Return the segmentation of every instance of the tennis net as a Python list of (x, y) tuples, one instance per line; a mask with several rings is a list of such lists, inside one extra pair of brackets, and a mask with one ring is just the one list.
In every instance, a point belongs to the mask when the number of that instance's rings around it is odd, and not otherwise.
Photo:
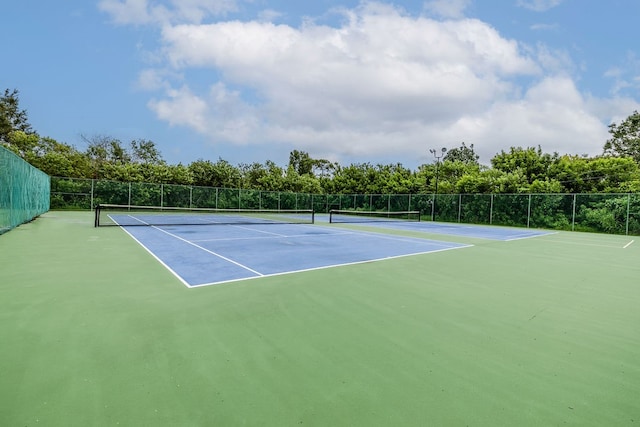
[(214, 225), (247, 224), (314, 224), (314, 210), (258, 210), (198, 208), (162, 207), (101, 204), (95, 208), (95, 227), (104, 226), (158, 226), (181, 225)]
[(420, 211), (400, 211), (396, 212), (384, 211), (368, 211), (346, 210), (330, 210), (330, 223), (347, 223), (370, 222), (399, 221), (420, 221)]

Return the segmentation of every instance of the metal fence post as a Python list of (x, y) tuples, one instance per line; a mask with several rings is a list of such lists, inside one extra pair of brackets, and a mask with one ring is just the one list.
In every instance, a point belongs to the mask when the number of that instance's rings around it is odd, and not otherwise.
[(492, 193), (490, 197), (490, 213), (489, 224), (492, 225), (493, 212), (494, 194)]
[(627, 206), (626, 225), (626, 235), (629, 235), (629, 231), (630, 213), (630, 202), (631, 196), (630, 192), (627, 196)]
[(575, 231), (575, 227), (576, 211), (576, 198), (577, 194), (574, 193), (573, 196), (572, 223), (572, 231)]

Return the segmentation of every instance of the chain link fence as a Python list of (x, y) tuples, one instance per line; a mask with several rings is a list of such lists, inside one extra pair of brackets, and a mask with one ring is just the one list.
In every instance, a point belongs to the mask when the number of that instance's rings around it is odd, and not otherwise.
[(145, 206), (230, 209), (312, 209), (318, 213), (328, 213), (330, 209), (353, 209), (369, 211), (420, 211), (423, 220), (550, 229), (555, 230), (583, 231), (630, 235), (640, 235), (640, 194), (407, 194), (336, 194), (332, 195), (265, 191), (246, 189), (236, 189), (165, 184), (136, 183), (66, 178), (51, 178), (51, 209), (92, 209), (99, 203)]

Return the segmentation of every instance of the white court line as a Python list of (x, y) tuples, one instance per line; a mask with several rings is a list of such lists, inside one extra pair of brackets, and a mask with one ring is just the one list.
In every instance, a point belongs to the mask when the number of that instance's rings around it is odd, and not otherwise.
[(456, 243), (428, 239), (424, 239), (417, 237), (397, 237), (371, 232), (358, 232), (354, 231), (352, 232), (330, 233), (311, 235), (307, 234), (291, 235), (278, 235), (271, 237), (246, 237), (230, 238), (208, 239), (204, 239), (192, 240), (192, 242), (207, 242), (230, 241), (251, 240), (255, 240), (289, 238), (316, 238), (328, 236), (360, 235), (364, 236), (384, 239), (405, 242), (414, 242), (417, 240), (423, 242), (429, 242), (436, 245), (440, 245), (449, 246)]
[[(263, 274), (226, 257), (205, 248), (181, 237), (167, 231), (157, 226), (150, 226), (153, 228), (213, 255), (240, 267), (257, 275), (256, 276), (192, 285), (187, 282), (178, 274), (158, 257), (148, 248), (134, 236), (126, 230), (126, 226), (120, 228), (122, 228), (148, 252), (175, 276), (188, 288), (204, 287), (212, 285), (242, 281), (265, 277), (277, 276), (302, 272), (326, 269), (336, 267), (367, 263), (418, 255), (434, 253), (471, 247), (475, 245), (461, 245), (454, 243), (416, 237), (393, 236), (382, 233), (366, 231), (349, 231), (317, 235), (311, 235), (281, 236), (284, 237), (312, 237), (332, 235), (362, 235), (368, 237), (376, 237), (389, 240), (412, 242), (418, 241), (429, 242), (435, 245), (445, 245), (449, 247), (427, 251), (360, 261), (316, 267), (305, 269), (288, 271), (270, 274)], [(146, 225), (147, 223), (134, 217), (131, 217)], [(458, 245), (450, 248), (451, 244)], [(325, 230), (330, 228), (323, 227)]]
[[(416, 242), (416, 240), (422, 242), (430, 242), (431, 244), (444, 246), (459, 245), (458, 243), (428, 239), (423, 239), (419, 237), (412, 237), (406, 236), (402, 237), (389, 235), (383, 233), (354, 231), (354, 232), (346, 234), (357, 234), (364, 235), (367, 237), (372, 237), (403, 242)], [(461, 247), (474, 246), (472, 245), (462, 245)]]
[(287, 236), (282, 234), (269, 232), (267, 231), (257, 229), (249, 227), (245, 227), (236, 225), (229, 224), (233, 227), (238, 228), (244, 230), (253, 231), (266, 234), (282, 237), (287, 237)]
[[(548, 242), (552, 243), (565, 244), (581, 246), (599, 247), (603, 248), (607, 248), (620, 249), (621, 247), (622, 246), (606, 245), (602, 244), (586, 243), (577, 241), (563, 240), (551, 240)], [(626, 246), (622, 249), (626, 249), (633, 241)]]
[[(415, 242), (416, 240), (424, 242), (430, 242), (439, 245), (461, 245), (461, 244), (453, 242), (443, 240), (427, 239), (417, 236), (418, 237), (393, 235), (383, 232), (370, 231), (356, 230), (349, 230), (343, 234), (351, 234), (370, 235), (381, 238), (391, 240), (403, 241), (410, 242)], [(461, 247), (474, 246), (472, 245), (462, 245)], [(401, 229), (402, 232), (407, 230)], [(323, 227), (326, 229), (329, 227)]]
[[(143, 221), (136, 217), (130, 214), (125, 215), (141, 223), (147, 225), (151, 225), (144, 221)], [(127, 226), (119, 223), (113, 218), (111, 214), (107, 214), (107, 217), (113, 221), (114, 223), (115, 224), (121, 227), (124, 227)], [(132, 235), (129, 233), (128, 233), (128, 234)]]
[(222, 259), (260, 276), (264, 276), (263, 274), (244, 265), (222, 255), (207, 249), (203, 247), (181, 237), (171, 233), (156, 226), (152, 226), (152, 228), (156, 229), (166, 234), (184, 242), (200, 249), (204, 251)]
[[(347, 230), (336, 233), (334, 228), (315, 225), (313, 226), (308, 226), (316, 230), (321, 227), (324, 230), (331, 230), (331, 232), (322, 234), (313, 234), (285, 235), (274, 233), (269, 233), (283, 238), (298, 237), (306, 237), (308, 238), (329, 236), (352, 235), (361, 235), (369, 237), (375, 237), (390, 240), (409, 242), (421, 241), (422, 242), (430, 242), (434, 244), (448, 246), (452, 244), (459, 244), (450, 242), (431, 239), (426, 239), (419, 237), (402, 236), (392, 235), (382, 232), (355, 230)], [(242, 240), (263, 239), (266, 237), (242, 237), (238, 238), (203, 239), (191, 240), (194, 242), (209, 242), (235, 240)], [(261, 231), (250, 228), (237, 227), (252, 231)], [(307, 226), (305, 225), (297, 225), (300, 226)]]
[(511, 241), (514, 241), (528, 239), (551, 235), (558, 234), (557, 232), (542, 232), (539, 234), (528, 235), (524, 235), (521, 237), (517, 237), (517, 235), (515, 235), (516, 237), (509, 238), (502, 240), (507, 242)]
[(119, 227), (123, 230), (140, 245), (154, 258), (170, 272), (184, 284), (188, 289), (192, 286), (186, 281), (175, 271), (169, 266), (152, 251), (145, 245), (127, 230), (126, 227)]
[(635, 241), (636, 240), (631, 240), (630, 242), (623, 247), (623, 249), (626, 249), (632, 245)]
[(464, 246), (452, 247), (429, 251), (413, 253), (374, 259), (353, 262), (340, 264), (334, 264), (330, 265), (298, 270), (288, 271), (270, 274), (262, 275), (259, 277), (251, 277), (234, 279), (230, 280), (193, 285), (187, 286), (190, 288), (198, 288), (227, 283), (229, 283), (260, 278), (272, 277), (305, 272), (327, 269), (337, 267), (348, 266), (381, 261), (402, 258), (412, 256), (428, 254), (466, 248), (474, 246), (475, 245), (468, 245)]
[(192, 240), (192, 242), (213, 242), (230, 241), (253, 240), (271, 239), (292, 238), (306, 238), (310, 237), (331, 236), (337, 236), (351, 234), (353, 233), (341, 232), (339, 233), (328, 233), (316, 235), (303, 234), (291, 235), (262, 236), (245, 237), (225, 238), (204, 239), (200, 239)]

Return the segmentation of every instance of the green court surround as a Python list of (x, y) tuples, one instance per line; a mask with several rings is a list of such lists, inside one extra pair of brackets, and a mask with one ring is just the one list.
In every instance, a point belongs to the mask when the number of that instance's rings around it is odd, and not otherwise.
[(471, 248), (192, 289), (188, 289), (120, 228), (94, 228), (91, 212), (51, 212), (0, 236), (0, 426), (238, 426), (553, 426), (557, 425), (602, 426), (637, 425), (640, 421), (640, 245), (634, 237), (566, 232), (510, 242), (416, 234), (412, 235), (475, 244)]

